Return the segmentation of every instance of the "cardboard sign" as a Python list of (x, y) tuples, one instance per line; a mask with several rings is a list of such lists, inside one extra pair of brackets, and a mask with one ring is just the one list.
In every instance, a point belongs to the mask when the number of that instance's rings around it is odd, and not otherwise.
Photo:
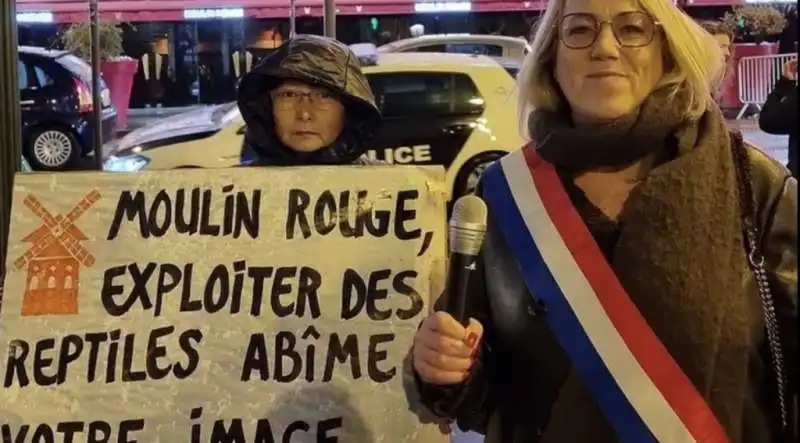
[(135, 174), (22, 174), (16, 178), (5, 291), (0, 322), (0, 359), (3, 388), (0, 392), (0, 440), (18, 442), (80, 442), (198, 443), (445, 442), (436, 426), (419, 424), (404, 394), (402, 364), (431, 296), (442, 290), (445, 216), (442, 168), (362, 167), (196, 170)]

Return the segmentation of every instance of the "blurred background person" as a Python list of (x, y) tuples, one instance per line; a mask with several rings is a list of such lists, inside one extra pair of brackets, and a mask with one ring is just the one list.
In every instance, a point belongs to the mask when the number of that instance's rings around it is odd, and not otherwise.
[(709, 33), (710, 33), (719, 46), (724, 59), (725, 65), (730, 61), (731, 55), (731, 48), (733, 41), (733, 31), (720, 21), (710, 20), (705, 20), (700, 22), (701, 27)]
[(789, 135), (788, 160), (787, 166), (793, 176), (798, 177), (798, 131), (800, 127), (798, 120), (798, 108), (797, 59), (787, 63), (784, 67), (783, 73), (762, 108), (759, 117), (759, 126), (762, 131), (777, 135)]
[(377, 45), (379, 46), (386, 45), (391, 43), (395, 40), (394, 39), (389, 31), (382, 31), (379, 36)]
[(723, 80), (713, 93), (715, 100), (720, 104), (728, 81), (732, 80), (732, 76), (728, 75), (730, 69), (731, 51), (734, 36), (733, 31), (720, 21), (709, 20), (705, 20), (700, 22), (701, 27), (709, 33), (710, 33), (719, 46), (723, 56), (725, 69), (723, 75)]
[(286, 42), (243, 77), (238, 92), (238, 105), (246, 126), (242, 152), (242, 163), (264, 166), (327, 165), (369, 163), (366, 157), (367, 144), (380, 124), (380, 115), (367, 79), (363, 74), (356, 56), (347, 46), (331, 38), (312, 35), (299, 35)]
[[(659, 346), (647, 347), (670, 361), (699, 407), (680, 420), (694, 420), (702, 408), (710, 426), (694, 432), (716, 430), (732, 443), (777, 443), (791, 440), (781, 418), (794, 416), (791, 408), (797, 393), (797, 184), (784, 167), (730, 132), (710, 94), (723, 71), (724, 60), (717, 43), (669, 0), (553, 0), (549, 2), (518, 80), (521, 119), (535, 156), (556, 170), (569, 207), (583, 222), (559, 232), (562, 237), (581, 244), (581, 253), (596, 251), (595, 268), (636, 307), (622, 319), (644, 321), (643, 330), (652, 331)], [(556, 290), (532, 292), (529, 282), (548, 278), (541, 267), (525, 272), (517, 258), (539, 254), (508, 229), (507, 207), (497, 207), (489, 197), (500, 193), (502, 186), (489, 179), (502, 173), (497, 162), (484, 173), (477, 193), (487, 199), (490, 222), (466, 303), (470, 323), (466, 328), (442, 310), (426, 318), (418, 331), (410, 354), (420, 397), (435, 415), (456, 420), (461, 428), (486, 434), (486, 443), (606, 443), (705, 439), (687, 436), (690, 431), (653, 438), (652, 423), (677, 417), (669, 403), (644, 422), (645, 409), (628, 402), (646, 385), (660, 392), (647, 375), (608, 371), (617, 359), (609, 356), (588, 370), (581, 358), (601, 343), (633, 357), (623, 343), (615, 345), (616, 330), (586, 338), (585, 323), (576, 324), (576, 334), (563, 333), (564, 307), (554, 300)], [(625, 382), (628, 387), (616, 409), (605, 402), (603, 387)], [(569, 283), (585, 278), (579, 269), (572, 278), (561, 274), (560, 291), (570, 292)], [(545, 256), (543, 261), (575, 261), (579, 257), (568, 252), (557, 257)], [(766, 277), (769, 288), (759, 288), (755, 274)], [(627, 424), (640, 423), (633, 438)], [(749, 266), (748, 255), (765, 257)], [(547, 216), (540, 209), (534, 221)]]

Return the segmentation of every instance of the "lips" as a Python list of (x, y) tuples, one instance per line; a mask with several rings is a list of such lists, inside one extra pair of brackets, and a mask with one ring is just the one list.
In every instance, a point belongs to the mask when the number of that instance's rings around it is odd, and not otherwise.
[(595, 73), (587, 75), (588, 78), (599, 78), (618, 77), (625, 77), (624, 75), (619, 73), (613, 72), (602, 72), (598, 73)]

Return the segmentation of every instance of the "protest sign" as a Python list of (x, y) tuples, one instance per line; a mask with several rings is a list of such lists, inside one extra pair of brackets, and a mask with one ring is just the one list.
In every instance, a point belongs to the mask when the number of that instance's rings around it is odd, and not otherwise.
[(377, 442), (408, 443), (445, 441), (437, 427), (418, 423), (404, 394), (402, 365), (430, 299), (442, 287), (445, 221), (443, 171), (439, 168), (361, 167), (195, 170), (134, 174), (65, 173), (19, 175), (16, 180), (7, 265), (6, 285), (0, 320), (0, 359), (3, 387), (0, 397), (0, 423), (3, 442), (268, 443)]

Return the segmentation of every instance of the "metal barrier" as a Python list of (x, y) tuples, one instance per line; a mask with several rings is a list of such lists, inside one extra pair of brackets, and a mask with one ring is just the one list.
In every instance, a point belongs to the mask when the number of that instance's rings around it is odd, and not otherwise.
[(743, 57), (739, 60), (738, 69), (738, 96), (742, 106), (736, 118), (740, 120), (751, 106), (755, 106), (759, 111), (782, 74), (784, 65), (790, 61), (798, 59), (796, 53)]

